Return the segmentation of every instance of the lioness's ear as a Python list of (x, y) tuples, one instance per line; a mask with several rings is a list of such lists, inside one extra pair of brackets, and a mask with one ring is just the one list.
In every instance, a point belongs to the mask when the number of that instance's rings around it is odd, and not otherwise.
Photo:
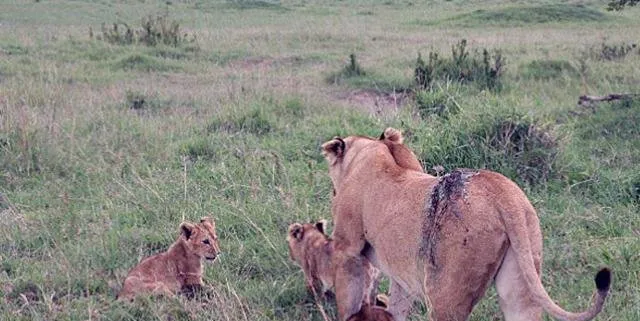
[(193, 234), (195, 230), (195, 226), (192, 224), (187, 222), (183, 222), (180, 226), (180, 230), (181, 234), (185, 237), (186, 241), (187, 239), (188, 241)]
[(295, 239), (300, 240), (303, 238), (304, 230), (303, 226), (302, 225), (298, 223), (294, 223), (289, 226), (289, 236)]
[(401, 144), (403, 143), (403, 136), (401, 132), (398, 130), (390, 127), (386, 129), (385, 129), (381, 135), (379, 139), (381, 140), (385, 140), (386, 139), (392, 142), (398, 143)]
[(321, 219), (315, 223), (315, 228), (323, 234), (325, 234), (326, 226), (327, 228), (327, 222), (325, 219)]
[(335, 137), (329, 141), (322, 144), (322, 153), (332, 164), (337, 158), (341, 158), (343, 156), (346, 145), (343, 139), (339, 137)]

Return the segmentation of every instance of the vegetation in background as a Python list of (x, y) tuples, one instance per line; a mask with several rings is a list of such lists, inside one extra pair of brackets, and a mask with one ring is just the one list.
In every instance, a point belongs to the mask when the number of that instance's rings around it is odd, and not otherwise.
[(469, 27), (483, 25), (512, 26), (519, 26), (531, 24), (560, 23), (576, 22), (580, 23), (589, 22), (600, 22), (609, 20), (610, 17), (605, 13), (593, 8), (580, 4), (540, 4), (542, 5), (530, 6), (504, 7), (485, 9), (478, 9), (471, 12), (458, 15), (448, 19), (442, 22), (450, 24), (457, 24)]
[(560, 177), (555, 163), (559, 148), (558, 139), (531, 119), (522, 115), (495, 110), (490, 114), (467, 120), (458, 118), (438, 125), (433, 125), (437, 142), (424, 142), (420, 156), (425, 164), (442, 165), (448, 171), (458, 168), (491, 168), (512, 178), (523, 184), (534, 186), (546, 183), (551, 177)]
[[(169, 19), (168, 9), (162, 13), (148, 16), (142, 18), (141, 24), (138, 28), (132, 27), (123, 22), (115, 23), (110, 27), (103, 23), (101, 29), (102, 35), (97, 38), (112, 44), (124, 45), (139, 44), (150, 46), (165, 45), (175, 47), (181, 46), (187, 44), (193, 44), (197, 41), (195, 34), (190, 35), (181, 30), (179, 21)], [(90, 38), (93, 38), (93, 32), (90, 28)]]
[(592, 46), (582, 54), (583, 58), (589, 58), (597, 60), (611, 61), (615, 61), (622, 60), (631, 54), (636, 54), (640, 55), (640, 50), (636, 43), (632, 43), (610, 44), (604, 42), (599, 46)]
[(431, 52), (427, 64), (422, 58), (420, 54), (418, 56), (414, 73), (417, 89), (431, 89), (434, 81), (441, 81), (445, 82), (454, 81), (464, 84), (471, 83), (475, 84), (482, 89), (499, 89), (502, 87), (501, 78), (504, 73), (505, 59), (500, 51), (490, 54), (487, 49), (483, 49), (481, 55), (478, 49), (470, 52), (467, 48), (467, 40), (463, 39), (451, 47), (451, 58), (441, 58), (438, 53)]
[(438, 87), (427, 90), (421, 90), (416, 93), (415, 98), (418, 111), (422, 118), (426, 118), (432, 115), (438, 116), (444, 118), (448, 118), (449, 116), (457, 114), (460, 110), (460, 106), (456, 100), (460, 94), (460, 89), (450, 83), (442, 85), (438, 85)]
[(613, 0), (608, 3), (607, 10), (612, 11), (618, 11), (623, 9), (626, 7), (631, 7), (637, 5), (640, 1), (640, 0)]
[(535, 60), (526, 64), (522, 72), (523, 77), (536, 80), (547, 80), (559, 78), (563, 76), (574, 77), (578, 75), (578, 71), (576, 69), (569, 61), (563, 60)]
[[(405, 141), (432, 175), (462, 167), (496, 170), (519, 183), (537, 210), (544, 237), (543, 283), (557, 303), (574, 312), (586, 307), (593, 289), (593, 272), (606, 265), (614, 271), (612, 290), (599, 320), (639, 321), (640, 279), (640, 175), (640, 104), (634, 99), (575, 106), (579, 96), (637, 92), (640, 58), (636, 49), (602, 50), (603, 34), (608, 47), (636, 44), (640, 22), (632, 17), (637, 7), (607, 15), (601, 5), (522, 5), (512, 2), (456, 2), (368, 3), (346, 0), (337, 5), (318, 2), (286, 2), (286, 10), (252, 1), (211, 3), (173, 0), (171, 7), (180, 23), (180, 36), (186, 29), (198, 34), (197, 44), (155, 39), (155, 46), (140, 42), (136, 31), (145, 32), (137, 22), (166, 2), (89, 2), (43, 1), (26, 8), (0, 4), (0, 20), (11, 28), (0, 28), (0, 314), (1, 320), (322, 320), (312, 296), (307, 292), (301, 270), (290, 261), (285, 240), (288, 224), (330, 217), (331, 184), (319, 145), (334, 136), (356, 134), (378, 137), (388, 125), (403, 130)], [(195, 299), (140, 296), (134, 303), (114, 301), (128, 270), (144, 257), (164, 250), (176, 239), (181, 220), (195, 220), (208, 214), (216, 219), (223, 255), (205, 268), (205, 292)], [(342, 95), (364, 87), (367, 93), (406, 90), (403, 102), (377, 106)], [(472, 321), (502, 319), (495, 293), (491, 288), (470, 316)], [(100, 21), (127, 21), (133, 40), (127, 45), (125, 26), (117, 26), (121, 41), (101, 41)], [(501, 68), (494, 88), (485, 77), (495, 68), (496, 53), (482, 48), (500, 48), (513, 68)], [(409, 320), (424, 320), (429, 310), (418, 303)], [(462, 37), (470, 41), (456, 43), (451, 56), (438, 54)], [(427, 18), (435, 27), (404, 23)], [(327, 82), (328, 72), (352, 75)], [(323, 302), (329, 316), (335, 316), (335, 303)], [(594, 53), (575, 63), (571, 58), (585, 53), (584, 48)], [(494, 29), (490, 17), (499, 25), (528, 27)], [(92, 41), (85, 32), (91, 25), (97, 31)], [(344, 62), (348, 52), (356, 52), (359, 58)], [(415, 61), (415, 52), (426, 54)]]
[(340, 83), (346, 79), (365, 76), (367, 74), (361, 66), (357, 60), (355, 53), (349, 54), (349, 61), (347, 65), (342, 68), (339, 72), (331, 74), (327, 78), (328, 82), (337, 84)]

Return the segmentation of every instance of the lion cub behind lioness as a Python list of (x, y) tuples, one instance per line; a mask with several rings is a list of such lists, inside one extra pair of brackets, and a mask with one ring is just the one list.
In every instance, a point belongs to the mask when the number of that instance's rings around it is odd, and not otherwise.
[(124, 282), (123, 288), (118, 295), (118, 299), (129, 299), (141, 293), (172, 295), (179, 293), (191, 295), (202, 286), (202, 259), (215, 260), (220, 252), (217, 235), (215, 231), (215, 222), (206, 216), (197, 225), (185, 221), (179, 226), (180, 235), (167, 251), (144, 259), (130, 271)]
[[(310, 290), (319, 294), (330, 295), (334, 282), (334, 274), (331, 261), (333, 251), (331, 239), (325, 234), (326, 220), (321, 220), (315, 223), (294, 223), (289, 226), (287, 240), (291, 259), (302, 268), (305, 276), (306, 286)], [(350, 317), (349, 321), (373, 320), (378, 321), (393, 320), (383, 307), (387, 304), (386, 296), (377, 294), (380, 272), (365, 260), (365, 268), (364, 297), (361, 311)]]

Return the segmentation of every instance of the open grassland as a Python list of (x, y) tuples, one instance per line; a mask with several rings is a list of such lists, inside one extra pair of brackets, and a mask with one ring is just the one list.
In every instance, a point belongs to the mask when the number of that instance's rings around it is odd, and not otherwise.
[[(640, 7), (609, 14), (600, 1), (288, 1), (162, 1), (17, 0), (0, 3), (0, 320), (322, 320), (313, 300), (304, 287), (302, 273), (289, 259), (285, 242), (286, 228), (290, 222), (330, 217), (331, 184), (318, 146), (335, 135), (360, 134), (377, 135), (388, 125), (402, 130), (426, 169), (466, 167), (492, 169), (508, 175), (523, 187), (538, 211), (544, 236), (543, 282), (553, 298), (570, 311), (586, 308), (594, 287), (592, 277), (601, 265), (613, 268), (613, 289), (599, 320), (640, 321), (640, 102), (636, 99), (581, 108), (575, 105), (580, 94), (638, 93), (640, 82), (640, 54), (637, 47), (624, 54), (610, 48), (640, 42)], [(131, 305), (113, 301), (128, 270), (144, 257), (165, 249), (177, 236), (179, 222), (207, 215), (216, 218), (224, 256), (206, 267), (207, 296), (198, 299), (142, 298)], [(468, 82), (436, 80), (428, 90), (416, 93), (413, 79), (416, 57), (438, 51), (444, 60), (463, 38), (471, 51), (500, 52), (507, 61), (498, 86), (487, 88)], [(180, 23), (180, 32), (189, 34), (177, 45), (105, 42), (112, 23), (125, 23), (138, 30), (142, 18), (161, 13)], [(490, 290), (474, 311), (471, 320), (502, 320), (494, 290)], [(361, 72), (350, 70), (348, 56), (354, 52)], [(425, 308), (417, 304), (411, 319), (425, 319)], [(333, 314), (332, 304), (324, 305)]]

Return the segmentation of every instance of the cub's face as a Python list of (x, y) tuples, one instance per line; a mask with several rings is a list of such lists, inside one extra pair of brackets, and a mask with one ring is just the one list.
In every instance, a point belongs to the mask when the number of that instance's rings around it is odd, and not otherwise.
[(211, 219), (207, 217), (201, 219), (200, 223), (196, 224), (185, 222), (180, 225), (181, 236), (185, 241), (190, 251), (200, 257), (209, 260), (215, 260), (220, 253), (217, 235), (215, 231), (215, 222)]
[(302, 224), (298, 223), (294, 223), (289, 226), (288, 231), (287, 240), (291, 259), (298, 265), (304, 268), (304, 261), (305, 261), (312, 244), (316, 242), (325, 242), (328, 240), (328, 236), (324, 234), (326, 224), (326, 220), (321, 220), (315, 223), (308, 223)]

